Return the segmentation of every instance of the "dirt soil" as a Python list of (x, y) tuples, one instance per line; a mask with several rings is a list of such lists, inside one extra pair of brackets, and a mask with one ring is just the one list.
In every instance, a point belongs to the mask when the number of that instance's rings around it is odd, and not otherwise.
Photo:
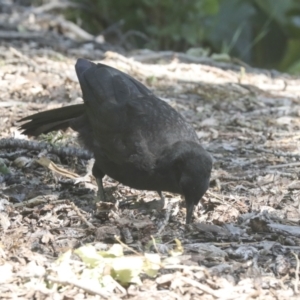
[[(0, 299), (7, 299), (177, 299), (299, 299), (300, 213), (300, 164), (299, 160), (300, 132), (300, 79), (273, 71), (260, 70), (227, 62), (215, 62), (197, 63), (197, 59), (162, 53), (153, 54), (146, 51), (137, 51), (126, 56), (111, 52), (104, 52), (80, 46), (63, 52), (34, 42), (11, 42), (0, 42), (0, 139)], [(94, 205), (96, 184), (90, 173), (92, 162), (80, 154), (74, 155), (52, 153), (43, 143), (38, 151), (19, 130), (17, 120), (35, 112), (82, 102), (81, 93), (74, 69), (77, 57), (84, 57), (110, 65), (128, 73), (141, 81), (181, 113), (195, 128), (201, 142), (214, 158), (214, 166), (209, 190), (203, 198), (203, 208), (195, 209), (193, 225), (184, 226), (185, 205), (180, 196), (166, 193), (167, 210), (158, 209), (159, 197), (155, 192), (138, 191), (122, 185), (106, 177), (104, 181), (106, 193), (114, 203), (110, 205)], [(125, 258), (146, 253), (158, 253), (161, 263), (157, 274), (151, 278), (142, 271), (139, 275), (140, 283), (124, 283), (110, 276), (110, 284), (92, 285), (80, 280), (85, 266), (76, 254), (69, 251), (90, 243), (97, 250), (105, 250), (118, 243), (123, 245)], [(39, 137), (38, 141), (54, 144), (57, 148), (78, 147), (75, 133), (70, 130)], [(64, 253), (72, 253), (67, 263), (72, 272), (60, 273), (57, 259)], [(24, 139), (20, 147), (14, 145), (14, 139)], [(119, 243), (114, 237), (120, 237)]]

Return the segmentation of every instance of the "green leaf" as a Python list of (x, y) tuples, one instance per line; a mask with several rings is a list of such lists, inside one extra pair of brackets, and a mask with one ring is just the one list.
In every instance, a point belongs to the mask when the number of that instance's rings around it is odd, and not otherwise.
[(159, 255), (158, 254), (154, 254), (146, 253), (144, 255), (145, 259), (143, 267), (143, 271), (149, 276), (151, 277), (155, 277), (161, 267), (161, 259)]
[(140, 278), (137, 276), (142, 272), (143, 268), (143, 257), (137, 256), (133, 256), (135, 257), (123, 257), (115, 258), (112, 263), (112, 270), (111, 274), (114, 279), (119, 281), (122, 284), (132, 283), (141, 284)]
[(278, 22), (283, 23), (285, 23), (286, 19), (286, 14), (294, 5), (295, 1), (293, 0), (283, 0), (285, 1), (277, 0), (278, 1), (270, 0), (255, 0), (256, 4), (269, 16), (273, 19), (274, 19)]
[(290, 70), (295, 69), (295, 65), (294, 65), (300, 58), (300, 40), (298, 39), (289, 39), (287, 45), (285, 53), (283, 58), (279, 66), (279, 69), (282, 70)]
[(287, 70), (287, 72), (291, 73), (289, 74), (300, 75), (300, 58), (299, 60), (293, 63)]
[(10, 173), (10, 171), (7, 167), (4, 160), (1, 158), (0, 159), (0, 174), (1, 174), (5, 175)]
[(201, 1), (197, 1), (197, 3), (201, 3), (202, 9), (205, 13), (213, 15), (213, 14), (217, 14), (219, 11), (219, 0), (204, 0), (202, 4)]
[(107, 254), (113, 255), (115, 257), (119, 257), (124, 256), (123, 249), (123, 247), (119, 244), (114, 244), (107, 252)]
[(91, 245), (86, 245), (75, 250), (74, 253), (78, 255), (85, 264), (89, 267), (95, 267), (101, 263), (102, 262), (104, 262), (104, 260), (103, 256), (96, 251), (95, 247), (94, 247)]

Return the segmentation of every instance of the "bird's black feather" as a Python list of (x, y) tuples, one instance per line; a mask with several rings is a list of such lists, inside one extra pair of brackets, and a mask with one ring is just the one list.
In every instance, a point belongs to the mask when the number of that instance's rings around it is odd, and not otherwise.
[(183, 194), (186, 200), (187, 212), (186, 222), (190, 223), (194, 205), (197, 205), (208, 187), (212, 164), (211, 156), (200, 145), (194, 129), (185, 121), (181, 115), (165, 102), (157, 97), (141, 83), (130, 76), (118, 70), (103, 64), (95, 64), (84, 59), (78, 59), (75, 67), (83, 95), (84, 104), (68, 106), (53, 110), (42, 112), (25, 118), (20, 121), (32, 120), (20, 126), (26, 134), (35, 136), (54, 130), (63, 129), (70, 127), (77, 131), (84, 145), (94, 153), (95, 161), (93, 173), (102, 187), (102, 176), (107, 175), (124, 184), (137, 189), (168, 191)]

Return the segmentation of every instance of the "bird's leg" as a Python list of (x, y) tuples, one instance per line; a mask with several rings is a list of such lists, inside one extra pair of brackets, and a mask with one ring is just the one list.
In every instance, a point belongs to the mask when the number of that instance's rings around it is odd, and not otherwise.
[(97, 194), (96, 201), (97, 202), (101, 201), (106, 202), (106, 199), (104, 191), (103, 184), (102, 180), (104, 176), (104, 174), (100, 169), (96, 167), (96, 164), (94, 164), (92, 171), (93, 174), (96, 179), (97, 184), (98, 188)]
[(186, 224), (187, 224), (191, 223), (192, 217), (193, 216), (194, 204), (192, 203), (190, 203), (186, 201)]
[(162, 209), (166, 208), (165, 207), (165, 199), (162, 192), (161, 191), (157, 191), (161, 199), (160, 198), (161, 208)]
[(105, 202), (106, 200), (106, 199), (103, 186), (102, 178), (96, 178), (97, 186), (98, 186), (97, 197), (97, 203), (98, 201), (102, 201)]

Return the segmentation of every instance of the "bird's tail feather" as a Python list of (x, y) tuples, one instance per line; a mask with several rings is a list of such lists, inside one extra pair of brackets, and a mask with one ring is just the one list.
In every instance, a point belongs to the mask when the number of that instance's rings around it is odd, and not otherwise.
[(79, 104), (75, 105), (67, 106), (34, 114), (19, 120), (19, 122), (26, 121), (30, 120), (30, 121), (21, 125), (20, 127), (24, 134), (32, 136), (37, 136), (43, 133), (46, 133), (57, 130), (64, 130), (70, 127), (70, 122), (75, 119), (83, 115), (85, 110), (84, 109), (84, 104)]

